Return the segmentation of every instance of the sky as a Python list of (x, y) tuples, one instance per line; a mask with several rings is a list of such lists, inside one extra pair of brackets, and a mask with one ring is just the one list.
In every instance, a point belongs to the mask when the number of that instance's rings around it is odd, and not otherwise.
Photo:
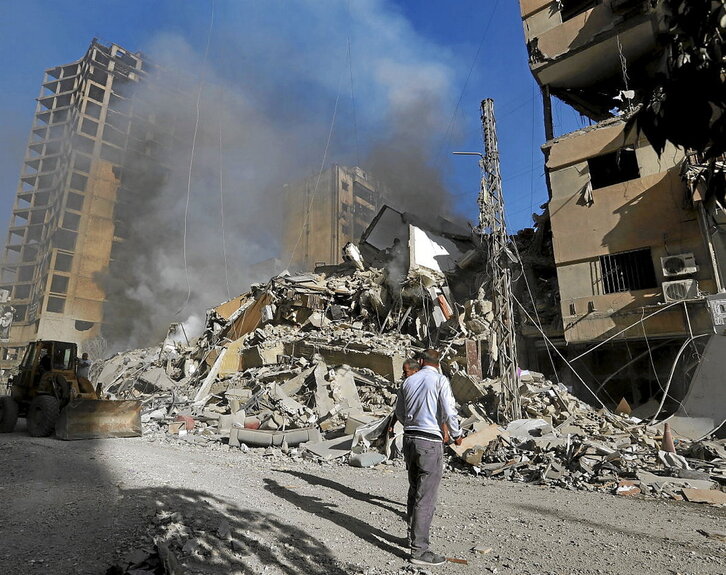
[[(250, 279), (242, 270), (274, 254), (279, 228), (269, 215), (281, 208), (274, 190), (286, 182), (313, 175), (332, 164), (374, 166), (396, 185), (400, 209), (453, 216), (476, 223), (480, 173), (476, 156), (454, 156), (457, 151), (482, 152), (480, 100), (494, 98), (507, 224), (510, 232), (532, 226), (531, 216), (547, 199), (540, 146), (544, 140), (541, 97), (528, 65), (518, 1), (507, 0), (193, 0), (4, 0), (0, 34), (0, 56), (3, 66), (0, 113), (0, 221), (8, 223), (44, 69), (81, 59), (93, 37), (145, 54), (168, 69), (182, 69), (191, 79), (187, 96), (199, 96), (200, 118), (194, 182), (185, 190), (183, 185), (167, 186), (152, 203), (138, 206), (140, 229), (156, 228), (142, 238), (145, 259), (130, 273), (139, 279), (121, 287), (132, 300), (158, 300), (158, 289), (168, 289), (170, 307), (207, 306), (241, 292)], [(209, 190), (220, 186), (212, 175), (223, 162), (224, 170), (225, 258), (222, 264), (219, 238), (219, 212)], [(572, 131), (584, 125), (578, 114), (557, 100), (553, 107), (556, 134)], [(172, 160), (182, 169), (190, 163), (187, 147)], [(180, 265), (180, 229), (184, 228), (184, 266)], [(170, 317), (167, 309), (163, 317), (149, 319), (157, 324)], [(181, 103), (158, 102), (172, 109)], [(227, 289), (217, 279), (226, 274)], [(217, 133), (224, 146), (216, 148)]]

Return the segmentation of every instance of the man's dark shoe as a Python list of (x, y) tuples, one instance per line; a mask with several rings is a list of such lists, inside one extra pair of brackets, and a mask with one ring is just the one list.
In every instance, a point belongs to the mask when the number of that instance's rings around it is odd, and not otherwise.
[(426, 551), (417, 556), (411, 555), (410, 563), (417, 565), (434, 566), (442, 565), (446, 562), (446, 558), (430, 551)]

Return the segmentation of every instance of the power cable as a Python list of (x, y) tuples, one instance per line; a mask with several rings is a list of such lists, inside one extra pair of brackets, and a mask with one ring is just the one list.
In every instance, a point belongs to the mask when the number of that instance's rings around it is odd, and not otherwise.
[(360, 151), (357, 120), (357, 113), (355, 95), (354, 80), (352, 58), (352, 49), (351, 45), (352, 27), (351, 23), (352, 21), (350, 9), (350, 0), (348, 0), (347, 6), (349, 19), (348, 22), (347, 49), (347, 56), (350, 79), (351, 101), (353, 119), (354, 139), (356, 163), (356, 166), (360, 166)]
[(225, 229), (224, 224), (224, 196), (223, 173), (223, 146), (222, 127), (223, 123), (221, 114), (220, 113), (219, 130), (219, 174), (220, 196), (220, 217), (221, 231), (222, 247), (224, 262), (226, 290), (228, 299), (229, 301), (231, 298), (231, 294), (229, 280), (228, 259), (227, 255)]
[(211, 0), (211, 7), (210, 22), (200, 78), (199, 89), (197, 95), (195, 110), (195, 123), (190, 158), (188, 174), (186, 202), (185, 206), (183, 236), (183, 258), (184, 262), (185, 278), (187, 286), (187, 295), (184, 303), (176, 313), (177, 315), (183, 311), (189, 302), (191, 295), (191, 287), (188, 270), (187, 249), (188, 216), (189, 210), (191, 193), (192, 171), (198, 131), (200, 112), (200, 104), (207, 61), (213, 28), (215, 1)]
[(309, 221), (313, 203), (318, 191), (321, 178), (327, 160), (327, 156), (335, 124), (342, 86), (342, 73), (338, 83), (338, 89), (333, 112), (330, 126), (326, 143), (324, 150), (320, 168), (318, 173), (314, 190), (306, 207), (305, 214), (299, 235), (295, 245), (290, 255), (287, 266), (289, 268), (293, 261), (296, 252)]
[(490, 28), (500, 0), (496, 0), (488, 21), (484, 28), (476, 51), (457, 102), (446, 129), (440, 148), (439, 159), (437, 163), (437, 169), (439, 169), (446, 154), (446, 145), (449, 140), (453, 126), (474, 69), (477, 62), (486, 38)]

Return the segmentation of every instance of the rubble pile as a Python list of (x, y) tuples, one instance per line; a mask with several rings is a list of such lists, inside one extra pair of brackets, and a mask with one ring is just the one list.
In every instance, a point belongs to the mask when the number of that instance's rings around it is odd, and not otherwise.
[[(452, 467), (486, 477), (542, 483), (570, 489), (603, 490), (625, 495), (641, 493), (671, 497), (719, 501), (725, 495), (719, 486), (726, 483), (726, 451), (723, 441), (677, 441), (677, 449), (663, 442), (663, 431), (634, 417), (595, 409), (570, 394), (564, 386), (547, 381), (541, 373), (522, 371), (519, 379), (523, 419), (505, 423), (500, 381), (483, 376), (499, 352), (491, 326), (494, 318), (491, 302), (486, 298), (481, 249), (469, 234), (427, 231), (413, 224), (409, 216), (384, 208), (361, 240), (360, 250), (351, 244), (343, 248), (346, 264), (318, 267), (314, 273), (295, 275), (286, 272), (207, 312), (204, 332), (191, 343), (180, 325), (173, 324), (161, 348), (131, 351), (109, 359), (94, 377), (100, 389), (110, 397), (141, 399), (145, 435), (206, 445), (264, 449), (296, 458), (305, 457), (366, 467), (390, 460), (401, 450), (402, 428), (397, 423), (393, 439), (387, 433), (404, 361), (431, 345), (443, 350), (442, 369), (449, 378), (467, 436), (461, 446), (453, 446)], [(381, 219), (387, 221), (381, 229), (374, 228)]]
[(535, 372), (524, 372), (520, 378), (523, 411), (530, 418), (512, 421), (505, 428), (494, 425), (469, 408), (471, 433), (456, 450), (461, 461), (482, 476), (524, 482), (536, 482), (573, 490), (607, 491), (622, 495), (645, 494), (672, 498), (726, 503), (726, 494), (719, 487), (726, 484), (726, 442), (722, 440), (692, 442), (684, 439), (677, 440), (674, 452), (664, 451), (663, 430), (629, 415), (613, 413), (604, 409), (597, 410), (570, 394), (564, 386), (553, 384)]
[[(454, 389), (460, 402), (481, 397), (484, 389), (480, 379), (482, 354), (486, 354), (492, 311), (481, 290), (474, 291), (474, 298), (457, 303), (446, 287), (446, 276), (419, 269), (394, 283), (388, 270), (375, 268), (361, 269), (352, 262), (302, 275), (282, 274), (207, 312), (205, 332), (193, 343), (181, 340), (181, 327), (173, 325), (161, 348), (135, 350), (110, 358), (95, 376), (98, 387), (110, 397), (142, 399), (142, 420), (147, 434), (174, 434), (194, 443), (227, 442), (233, 446), (293, 448), (305, 442), (307, 454), (327, 460), (350, 455), (355, 430), (389, 415), (396, 400), (396, 382), (401, 379), (403, 362), (431, 344), (430, 336), (446, 347), (449, 368), (453, 374)], [(428, 288), (422, 288), (425, 275)]]

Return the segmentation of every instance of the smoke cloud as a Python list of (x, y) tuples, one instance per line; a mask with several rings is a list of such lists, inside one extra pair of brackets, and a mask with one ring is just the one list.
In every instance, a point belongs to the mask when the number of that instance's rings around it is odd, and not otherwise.
[[(297, 2), (264, 2), (264, 10), (248, 3), (231, 3), (216, 13), (207, 58), (178, 34), (162, 34), (141, 51), (167, 73), (187, 78), (180, 91), (160, 89), (151, 83), (140, 86), (139, 98), (158, 123), (172, 129), (173, 137), (159, 148), (161, 164), (147, 164), (141, 159), (123, 174), (117, 220), (127, 222), (123, 242), (117, 247), (110, 271), (101, 278), (107, 294), (104, 333), (112, 349), (152, 344), (163, 338), (170, 322), (180, 322), (244, 291), (255, 278), (250, 274), (251, 265), (278, 255), (282, 224), (282, 186), (318, 173), (330, 132), (326, 164), (360, 165), (394, 193), (390, 203), (400, 210), (450, 215), (450, 205), (436, 155), (451, 115), (459, 71), (446, 51), (417, 35), (408, 22), (383, 1), (329, 2), (312, 0)], [(188, 179), (194, 141), (191, 185)], [(197, 122), (197, 95), (201, 85)]]

